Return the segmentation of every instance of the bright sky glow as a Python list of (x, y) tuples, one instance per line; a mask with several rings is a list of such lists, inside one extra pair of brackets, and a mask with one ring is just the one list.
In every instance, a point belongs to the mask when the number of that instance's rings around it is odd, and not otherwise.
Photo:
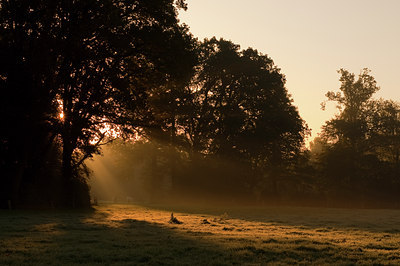
[(195, 36), (201, 39), (214, 36), (232, 40), (243, 48), (251, 47), (270, 56), (286, 76), (288, 89), (302, 117), (312, 130), (314, 138), (325, 121), (332, 117), (335, 111), (332, 105), (325, 111), (320, 110), (320, 103), (325, 100), (325, 93), (330, 90), (337, 90), (340, 84), (337, 69), (344, 68), (358, 75), (363, 67), (370, 68), (381, 89), (375, 96), (400, 101), (400, 88), (398, 78), (400, 71), (400, 0), (282, 0), (278, 1), (268, 0), (187, 0), (188, 11), (180, 13), (181, 22), (187, 24)]

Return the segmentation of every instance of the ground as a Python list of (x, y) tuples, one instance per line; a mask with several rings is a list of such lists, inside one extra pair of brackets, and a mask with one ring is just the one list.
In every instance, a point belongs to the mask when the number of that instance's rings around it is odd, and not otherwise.
[[(63, 265), (67, 264), (100, 265), (149, 265), (213, 265), (316, 264), (387, 264), (400, 265), (400, 210), (367, 210), (273, 207), (210, 207), (206, 208), (194, 207), (142, 206), (130, 204), (101, 204), (90, 212), (66, 211), (0, 211), (0, 265)], [(172, 211), (181, 224), (169, 223)]]

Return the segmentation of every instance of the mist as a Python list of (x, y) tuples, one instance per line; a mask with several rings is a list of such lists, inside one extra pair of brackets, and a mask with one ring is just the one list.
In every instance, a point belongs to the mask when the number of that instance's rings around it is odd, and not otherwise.
[(253, 200), (249, 194), (251, 187), (245, 182), (251, 180), (242, 178), (247, 175), (245, 166), (225, 159), (209, 158), (201, 154), (197, 154), (189, 159), (187, 152), (180, 152), (175, 148), (157, 143), (140, 141), (135, 143), (116, 141), (103, 148), (102, 154), (94, 157), (87, 165), (92, 171), (89, 183), (92, 197), (102, 201), (143, 203), (147, 204), (151, 203), (204, 204), (244, 204)]
[(283, 205), (298, 205), (319, 206), (326, 203), (321, 201), (321, 194), (314, 190), (310, 190), (309, 180), (299, 172), (295, 175), (286, 171), (274, 169), (274, 173), (280, 178), (270, 176), (270, 171), (262, 172), (241, 161), (217, 156), (201, 154), (190, 154), (169, 145), (146, 141), (126, 142), (119, 140), (105, 146), (101, 155), (97, 155), (87, 165), (92, 171), (89, 183), (91, 190), (91, 197), (101, 201), (120, 203), (192, 205), (212, 206), (216, 205), (231, 206), (239, 206), (258, 205), (262, 206)]

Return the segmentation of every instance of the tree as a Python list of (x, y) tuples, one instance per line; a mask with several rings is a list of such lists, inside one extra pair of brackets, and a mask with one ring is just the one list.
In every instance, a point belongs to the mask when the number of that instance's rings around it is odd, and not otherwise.
[[(371, 71), (365, 68), (361, 72), (356, 80), (355, 74), (349, 72), (343, 69), (339, 70), (341, 85), (338, 92), (329, 91), (326, 95), (329, 101), (334, 101), (339, 112), (334, 118), (330, 120), (323, 126), (322, 139), (327, 143), (325, 151), (321, 157), (324, 161), (324, 169), (327, 179), (327, 185), (337, 191), (341, 190), (346, 193), (360, 194), (360, 191), (356, 192), (356, 189), (363, 191), (368, 178), (364, 175), (363, 167), (366, 157), (364, 156), (369, 148), (367, 141), (369, 137), (370, 131), (368, 124), (368, 112), (372, 99), (372, 95), (379, 89), (374, 78), (369, 73)], [(321, 105), (324, 109), (325, 102)]]
[(399, 170), (400, 158), (400, 104), (391, 100), (384, 100), (380, 99), (371, 102), (369, 110), (369, 122), (371, 130), (370, 139), (370, 145), (374, 150), (377, 155), (382, 161), (386, 161), (392, 163)]
[[(42, 161), (51, 146), (49, 143), (55, 138), (50, 133), (50, 128), (56, 108), (53, 102), (54, 93), (51, 89), (54, 84), (53, 68), (55, 63), (55, 59), (50, 48), (52, 41), (48, 38), (49, 24), (51, 16), (43, 10), (43, 4), (39, 1), (32, 2), (20, 1), (2, 1), (0, 9), (0, 50), (1, 57), (0, 64), (1, 90), (3, 94), (0, 101), (1, 110), (0, 121), (7, 129), (1, 131), (1, 160), (2, 206), (6, 205), (6, 200), (12, 200), (14, 206), (18, 200), (19, 191), (26, 172), (31, 176), (41, 168)], [(41, 17), (41, 23), (34, 19)]]
[(262, 180), (269, 179), (276, 183), (279, 179), (279, 174), (289, 167), (299, 153), (304, 143), (304, 137), (309, 133), (306, 124), (300, 117), (285, 87), (285, 78), (269, 57), (261, 54), (253, 49), (240, 50), (239, 46), (229, 41), (214, 38), (200, 42), (192, 41), (193, 54), (197, 54), (197, 64), (190, 80), (184, 79), (174, 83), (169, 83), (160, 90), (155, 91), (149, 98), (152, 114), (153, 127), (145, 128), (146, 136), (160, 149), (160, 153), (168, 154), (163, 170), (170, 175), (174, 184), (198, 188), (203, 187), (210, 192), (210, 184), (221, 193), (229, 182), (230, 193), (237, 195), (244, 192), (248, 195)]
[[(1, 122), (12, 122), (7, 133), (1, 135), (2, 163), (7, 169), (7, 184), (13, 183), (15, 188), (14, 196), (18, 194), (20, 179), (16, 177), (26, 174), (27, 165), (36, 165), (35, 157), (39, 162), (45, 146), (57, 141), (62, 146), (62, 169), (65, 194), (61, 205), (66, 206), (87, 205), (87, 201), (78, 203), (74, 196), (79, 169), (87, 158), (98, 151), (102, 142), (107, 141), (106, 132), (116, 128), (142, 126), (149, 124), (146, 107), (146, 99), (150, 90), (159, 87), (168, 81), (180, 78), (190, 66), (177, 64), (174, 56), (188, 54), (185, 47), (190, 39), (186, 27), (178, 25), (176, 8), (172, 0), (142, 1), (116, 0), (62, 1), (51, 2), (39, 1), (6, 1), (0, 6), (1, 20), (0, 44), (2, 49), (2, 61), (0, 69), (1, 85), (7, 94), (1, 114)], [(32, 132), (29, 145), (20, 141), (26, 137), (26, 132)], [(184, 7), (184, 1), (179, 4)], [(175, 48), (177, 43), (180, 50)]]
[[(328, 101), (332, 101), (336, 102), (336, 106), (340, 113), (334, 118), (327, 122), (323, 129), (323, 136), (328, 140), (334, 142), (341, 142), (348, 143), (356, 152), (360, 149), (361, 142), (366, 139), (368, 132), (368, 128), (366, 116), (369, 105), (372, 95), (379, 90), (379, 88), (373, 76), (369, 75), (370, 71), (366, 68), (360, 72), (357, 80), (355, 80), (355, 75), (343, 69), (341, 69), (337, 72), (341, 74), (340, 80), (341, 85), (338, 92), (329, 91), (326, 95)], [(326, 101), (321, 105), (324, 108)]]
[(374, 78), (370, 74), (368, 69), (363, 69), (356, 81), (355, 75), (345, 70), (339, 70), (341, 83), (340, 92), (328, 92), (326, 95), (329, 101), (336, 101), (339, 112), (334, 118), (326, 122), (319, 140), (321, 148), (317, 153), (315, 147), (313, 151), (321, 175), (325, 177), (325, 188), (328, 192), (342, 198), (344, 202), (354, 199), (364, 204), (376, 204), (380, 202), (391, 202), (397, 192), (398, 182), (399, 139), (398, 135), (399, 127), (399, 105), (393, 101), (375, 100), (371, 97), (379, 89)]
[[(213, 157), (220, 162), (227, 160), (245, 164), (257, 172), (263, 173), (270, 172), (270, 176), (278, 177), (278, 169), (282, 169), (292, 160), (302, 147), (304, 138), (308, 131), (304, 122), (300, 117), (285, 87), (285, 78), (269, 57), (261, 54), (251, 48), (241, 51), (239, 46), (223, 39), (219, 40), (214, 38), (198, 44), (199, 61), (191, 83), (181, 89), (179, 95), (170, 94), (169, 104), (159, 106), (171, 108), (163, 114), (173, 114), (169, 123), (165, 124), (168, 128), (163, 128), (164, 132), (173, 132), (176, 145), (189, 152), (192, 159), (196, 158), (196, 154), (201, 154), (205, 157)], [(237, 183), (238, 187), (249, 186), (254, 187), (255, 183), (242, 175), (229, 183)]]
[[(272, 142), (279, 143), (277, 150), (282, 151), (281, 157), (288, 155), (284, 146), (293, 151), (301, 145), (306, 129), (304, 123), (300, 118), (284, 86), (285, 79), (271, 59), (250, 48), (246, 50), (240, 51), (239, 46), (223, 39), (219, 40), (213, 39), (204, 41), (201, 46), (200, 63), (192, 87), (192, 101), (196, 112), (190, 127), (188, 126), (186, 131), (193, 141), (193, 145), (198, 151), (219, 154), (229, 155), (251, 153), (257, 149), (265, 151), (266, 147), (270, 149)], [(195, 137), (205, 136), (208, 141), (194, 140)]]

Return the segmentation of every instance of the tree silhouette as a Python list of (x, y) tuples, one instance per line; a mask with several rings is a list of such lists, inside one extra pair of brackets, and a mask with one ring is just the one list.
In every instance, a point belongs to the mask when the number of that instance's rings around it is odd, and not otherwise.
[(370, 74), (369, 69), (363, 69), (356, 81), (355, 75), (345, 70), (339, 70), (341, 83), (340, 92), (328, 92), (326, 95), (329, 101), (336, 101), (339, 112), (334, 118), (325, 123), (321, 136), (318, 140), (318, 146), (314, 146), (312, 151), (317, 157), (318, 168), (325, 177), (324, 186), (328, 193), (335, 194), (337, 199), (341, 197), (344, 202), (350, 199), (360, 201), (364, 204), (373, 204), (371, 199), (374, 198), (376, 204), (383, 202), (394, 204), (393, 200), (398, 186), (398, 156), (399, 150), (398, 127), (398, 119), (399, 109), (398, 104), (392, 101), (375, 100), (371, 97), (379, 89), (374, 78)]
[(17, 196), (22, 176), (29, 175), (26, 168), (36, 168), (46, 151), (45, 147), (56, 141), (60, 143), (62, 150), (62, 173), (64, 185), (64, 198), (60, 204), (67, 206), (87, 205), (89, 202), (79, 202), (74, 195), (79, 177), (79, 170), (86, 158), (97, 152), (100, 144), (107, 140), (106, 132), (116, 128), (125, 129), (149, 124), (146, 106), (146, 97), (150, 89), (157, 88), (166, 82), (185, 75), (187, 66), (176, 62), (175, 56), (186, 54), (186, 44), (191, 40), (185, 27), (178, 25), (176, 8), (172, 0), (144, 1), (114, 0), (99, 1), (95, 0), (83, 1), (30, 1), (11, 1), (2, 3), (0, 8), (1, 16), (1, 35), (0, 42), (2, 54), (1, 73), (1, 85), (6, 93), (1, 112), (1, 122), (8, 124), (8, 132), (3, 133), (1, 137), (2, 165), (6, 167), (7, 177), (5, 184), (14, 186), (14, 202), (18, 201)]
[(239, 46), (225, 40), (218, 40), (214, 39), (204, 41), (200, 48), (200, 63), (191, 89), (192, 93), (191, 104), (195, 114), (191, 118), (190, 124), (184, 126), (193, 148), (197, 151), (217, 154), (232, 155), (252, 154), (255, 158), (255, 152), (268, 152), (272, 154), (272, 143), (277, 146), (276, 151), (283, 152), (278, 157), (289, 157), (290, 151), (294, 151), (301, 146), (306, 129), (284, 86), (285, 79), (271, 59), (250, 48), (246, 50), (240, 51)]
[[(216, 159), (211, 165), (225, 160), (234, 161), (238, 165), (243, 164), (260, 173), (256, 179), (260, 179), (266, 172), (278, 179), (278, 172), (285, 168), (300, 150), (303, 144), (304, 137), (308, 132), (305, 124), (294, 107), (285, 87), (285, 79), (271, 59), (250, 48), (246, 50), (240, 50), (239, 46), (229, 41), (213, 38), (197, 44), (198, 61), (193, 78), (189, 84), (181, 84), (178, 89), (164, 91), (156, 97), (155, 104), (159, 120), (168, 122), (162, 124), (160, 129), (162, 133), (158, 136), (158, 140), (163, 139), (164, 143), (173, 143), (172, 148), (187, 152), (192, 160), (199, 160), (198, 154)], [(237, 175), (237, 179), (230, 181), (240, 187), (257, 185), (249, 177)], [(219, 168), (224, 168), (227, 163), (222, 163)], [(174, 169), (173, 158), (169, 158)], [(231, 179), (235, 177), (230, 174)]]
[(379, 89), (374, 78), (369, 73), (371, 71), (365, 68), (360, 74), (357, 81), (355, 79), (355, 75), (343, 69), (338, 71), (341, 75), (340, 80), (341, 84), (340, 91), (336, 93), (331, 91), (326, 94), (328, 101), (335, 101), (340, 114), (326, 123), (324, 127), (324, 136), (334, 142), (346, 142), (351, 146), (353, 150), (358, 150), (361, 141), (365, 140), (368, 129), (366, 115), (372, 95)]
[(385, 100), (379, 99), (370, 103), (369, 120), (371, 130), (370, 143), (371, 148), (374, 150), (381, 160), (389, 162), (393, 164), (397, 170), (399, 170), (400, 156), (400, 107), (399, 103), (389, 100)]

